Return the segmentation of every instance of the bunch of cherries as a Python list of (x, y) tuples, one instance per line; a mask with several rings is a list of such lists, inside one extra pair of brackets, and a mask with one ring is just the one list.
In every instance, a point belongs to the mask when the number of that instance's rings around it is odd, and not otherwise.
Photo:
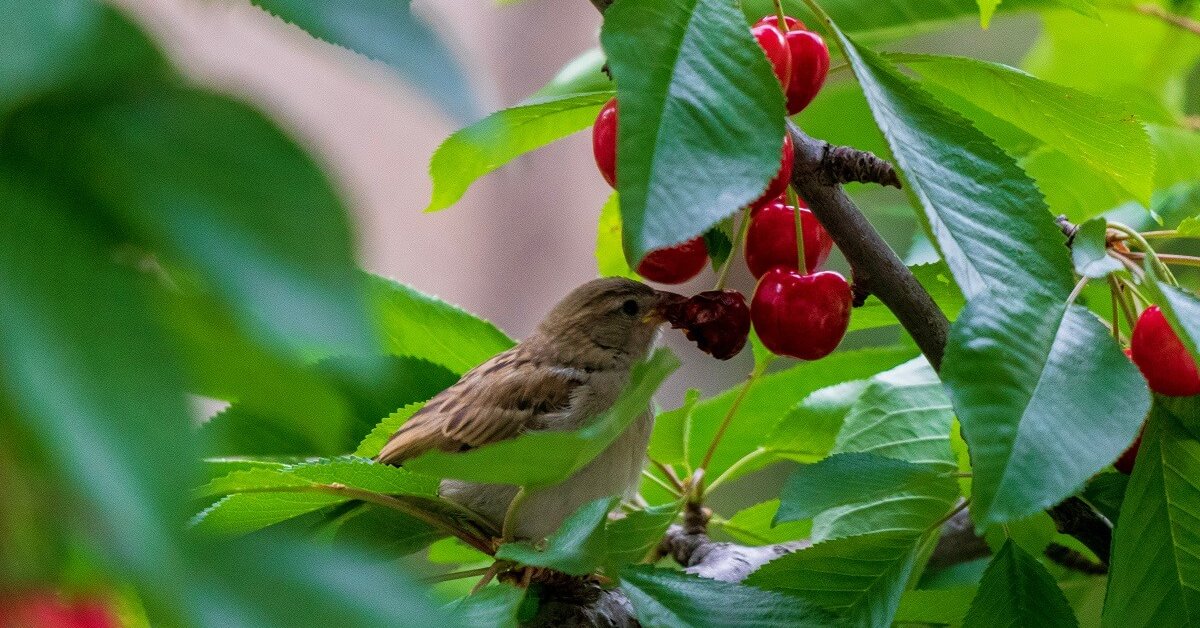
[[(743, 296), (735, 291), (712, 291), (702, 293), (668, 311), (668, 320), (715, 357), (727, 359), (743, 348), (751, 321), (763, 344), (774, 353), (809, 360), (825, 357), (837, 347), (847, 330), (853, 300), (849, 284), (840, 273), (818, 270), (834, 246), (831, 237), (801, 200), (789, 205), (786, 194), (793, 166), (794, 149), (791, 137), (784, 135), (780, 168), (762, 195), (748, 206), (744, 256), (749, 270), (759, 281), (748, 309)], [(786, 95), (788, 115), (797, 114), (811, 102), (823, 86), (830, 64), (829, 50), (821, 37), (794, 18), (774, 15), (762, 18), (750, 30), (766, 55)], [(683, 283), (701, 273), (709, 258), (703, 235), (681, 244), (649, 252), (637, 267), (638, 274), (652, 281), (669, 284)], [(593, 148), (598, 169), (609, 184), (616, 185), (617, 100), (612, 99), (601, 109), (593, 128)], [(798, 263), (803, 249), (804, 267)]]

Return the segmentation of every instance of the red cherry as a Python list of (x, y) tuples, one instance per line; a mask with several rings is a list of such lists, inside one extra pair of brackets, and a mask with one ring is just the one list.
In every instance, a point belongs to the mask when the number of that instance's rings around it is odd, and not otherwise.
[(785, 36), (791, 55), (791, 73), (789, 83), (785, 91), (787, 96), (787, 111), (790, 116), (801, 111), (813, 100), (824, 84), (830, 65), (830, 57), (828, 48), (821, 37), (810, 31), (798, 29), (789, 31)]
[[(786, 204), (785, 199), (781, 197), (763, 207), (752, 210), (745, 245), (745, 259), (750, 272), (758, 279), (774, 266), (784, 266), (791, 269), (798, 269), (795, 224), (796, 209)], [(800, 215), (804, 238), (806, 273), (814, 272), (827, 258), (834, 244), (828, 233), (801, 201)]]
[(699, 349), (721, 360), (727, 360), (739, 353), (746, 343), (750, 328), (750, 311), (742, 294), (734, 290), (702, 292), (688, 299), (681, 299), (669, 304), (664, 311), (664, 316), (674, 329), (684, 329), (686, 337), (696, 343)]
[(596, 163), (602, 175), (611, 187), (615, 187), (616, 167), (617, 113), (617, 102), (615, 98), (608, 101), (601, 109), (595, 121), (593, 128), (593, 150)]
[(777, 24), (772, 24), (760, 22), (750, 30), (771, 63), (774, 71), (782, 87), (786, 88), (790, 83), (791, 54), (784, 35), (779, 29)]
[(790, 135), (785, 135), (783, 139), (780, 168), (776, 175), (769, 183), (763, 194), (750, 205), (752, 209), (764, 206), (776, 199), (785, 192), (790, 182), (794, 159), (794, 145)]
[(645, 256), (637, 268), (637, 273), (648, 280), (666, 284), (678, 284), (693, 278), (701, 272), (708, 260), (707, 248), (702, 235), (676, 246), (653, 251)]
[[(793, 17), (789, 16), (784, 16), (784, 21), (788, 31), (795, 30), (806, 30), (807, 28), (804, 22)], [(774, 14), (765, 16), (758, 21), (755, 25), (771, 24), (778, 27), (778, 17)]]
[(1158, 306), (1151, 306), (1140, 315), (1134, 327), (1131, 342), (1131, 357), (1147, 380), (1152, 391), (1166, 396), (1190, 396), (1200, 394), (1200, 374), (1195, 361), (1172, 329)]
[(754, 328), (765, 346), (774, 353), (809, 360), (814, 360), (826, 356), (836, 348), (847, 331), (852, 305), (851, 288), (842, 275), (832, 271), (824, 271), (809, 275), (801, 275), (798, 271), (776, 266), (765, 273), (759, 281), (751, 302), (751, 316)]

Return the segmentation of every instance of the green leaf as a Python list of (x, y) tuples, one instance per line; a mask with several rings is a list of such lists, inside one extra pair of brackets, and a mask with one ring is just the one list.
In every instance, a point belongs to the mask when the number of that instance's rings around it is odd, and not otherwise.
[(1072, 289), (1068, 251), (1035, 185), (1014, 161), (960, 115), (948, 109), (879, 55), (860, 47), (835, 28), (836, 34), (899, 165), (909, 191), (922, 207), (933, 237), (964, 295), (971, 298), (990, 288), (1012, 286), (1030, 289), (1039, 286), (1050, 292), (1066, 294)]
[(632, 602), (639, 622), (649, 628), (698, 628), (732, 626), (782, 626), (815, 627), (832, 625), (834, 617), (793, 596), (734, 583), (718, 581), (676, 571), (645, 566), (624, 568), (621, 572), (621, 588)]
[(683, 406), (670, 411), (659, 413), (655, 418), (655, 423), (648, 449), (648, 455), (651, 460), (671, 465), (687, 465), (689, 458), (688, 450), (690, 446), (688, 430), (691, 422), (691, 412), (699, 401), (700, 390), (692, 388), (685, 393)]
[(517, 615), (525, 598), (526, 590), (521, 588), (504, 584), (488, 587), (460, 599), (451, 606), (453, 614), (462, 626), (489, 626), (502, 627), (517, 626)]
[(1063, 627), (1078, 626), (1076, 618), (1053, 577), (1036, 559), (1010, 540), (995, 555), (983, 576), (977, 594), (965, 619), (964, 625), (973, 628), (1020, 625), (1025, 626)]
[(387, 64), (433, 99), (447, 112), (459, 120), (472, 119), (477, 112), (471, 97), (472, 92), (467, 76), (450, 49), (441, 42), (435, 31), (414, 15), (410, 8), (411, 0), (343, 0), (334, 4), (317, 0), (252, 0), (254, 4), (288, 22), (295, 24), (317, 38), (354, 51)]
[(457, 374), (462, 374), (497, 354), (512, 347), (515, 342), (489, 322), (432, 296), (426, 295), (409, 286), (382, 277), (368, 275), (368, 286), (378, 325), (382, 329), (385, 347), (394, 354), (421, 358), (446, 367)]
[(625, 257), (622, 242), (622, 226), (619, 195), (614, 191), (609, 197), (601, 210), (597, 227), (595, 254), (599, 275), (604, 277), (613, 276), (627, 277), (638, 281), (638, 276), (629, 265)]
[(239, 493), (224, 497), (196, 515), (189, 524), (193, 529), (207, 533), (230, 535), (243, 535), (331, 506), (346, 502), (350, 498), (339, 495), (310, 492), (301, 493), (287, 492), (270, 492), (266, 493)]
[(1178, 235), (1190, 237), (1200, 236), (1200, 216), (1193, 216), (1187, 218), (1180, 222), (1176, 229), (1177, 229)]
[(762, 446), (774, 456), (802, 463), (816, 462), (829, 454), (835, 446), (837, 436), (847, 415), (869, 384), (868, 380), (854, 380), (816, 390), (807, 396), (778, 423)]
[(179, 369), (169, 344), (148, 306), (140, 278), (113, 263), (111, 254), (92, 234), (70, 221), (78, 209), (70, 205), (74, 198), (15, 178), (0, 164), (0, 303), (0, 363), (0, 393), (13, 415), (54, 462), (61, 487), (78, 500), (74, 505), (114, 568), (140, 579), (150, 597), (165, 595), (183, 574), (174, 531), (181, 529), (187, 515), (181, 487), (192, 485), (198, 475)]
[(355, 457), (372, 458), (378, 455), (383, 447), (407, 420), (424, 406), (426, 402), (416, 402), (404, 406), (392, 413), (381, 421), (362, 441), (354, 453)]
[(76, 96), (90, 92), (110, 92), (124, 88), (130, 79), (141, 81), (166, 77), (170, 72), (165, 61), (148, 38), (126, 19), (118, 9), (92, 0), (15, 0), (6, 4), (5, 18), (0, 25), (0, 39), (4, 44), (0, 57), (0, 119), (11, 109), (47, 94), (69, 91)]
[(970, 446), (974, 473), (972, 515), (978, 527), (1020, 518), (1051, 506), (1078, 490), (1090, 477), (1113, 461), (1136, 435), (1150, 402), (1144, 381), (1101, 322), (1082, 306), (1064, 304), (1055, 296), (996, 291), (972, 300), (951, 330), (941, 374)]
[[(444, 367), (416, 358), (392, 356), (326, 359), (307, 370), (307, 379), (316, 381), (317, 386), (297, 391), (288, 382), (277, 384), (282, 390), (265, 387), (263, 393), (248, 394), (203, 424), (199, 432), (208, 442), (209, 455), (305, 455), (336, 456), (352, 450), (381, 419), (398, 407), (427, 400), (454, 383), (458, 377)], [(292, 397), (286, 404), (276, 402), (282, 396)]]
[(694, 238), (761, 195), (779, 167), (784, 130), (784, 99), (765, 56), (749, 32), (743, 15), (730, 3), (723, 0), (648, 0), (613, 4), (605, 13), (601, 41), (617, 84), (619, 108), (617, 189), (621, 192), (624, 246), (628, 260), (638, 262), (647, 252)]
[(92, 193), (120, 213), (151, 246), (197, 269), (205, 281), (235, 307), (243, 323), (261, 338), (290, 351), (316, 349), (365, 353), (377, 348), (375, 331), (370, 325), (353, 254), (349, 223), (340, 199), (316, 163), (262, 114), (233, 99), (193, 90), (171, 89), (153, 98), (129, 98), (101, 109), (80, 128), (71, 130), (75, 162)]
[(795, 541), (807, 538), (811, 532), (811, 521), (798, 521), (786, 522), (773, 525), (773, 519), (780, 506), (780, 499), (772, 499), (740, 510), (727, 520), (714, 519), (710, 524), (724, 532), (738, 542), (747, 545), (758, 546)]
[(602, 50), (597, 47), (586, 51), (565, 64), (550, 81), (531, 96), (526, 102), (531, 102), (556, 97), (593, 92), (610, 91), (614, 88), (610, 79), (604, 72), (603, 68), (607, 61)]
[(394, 565), (362, 552), (342, 547), (330, 548), (277, 535), (264, 534), (249, 538), (197, 544), (190, 554), (195, 579), (190, 588), (180, 592), (186, 598), (189, 621), (179, 621), (178, 625), (216, 626), (221, 625), (268, 626), (382, 626), (395, 624), (454, 627), (458, 624), (442, 610), (426, 589)]
[(447, 537), (447, 533), (417, 518), (390, 508), (367, 503), (329, 509), (332, 520), (320, 522), (314, 525), (317, 539), (330, 539), (335, 545), (362, 548), (384, 558), (400, 558), (421, 550), (439, 540)]
[[(906, 347), (887, 347), (838, 352), (817, 362), (801, 362), (785, 370), (761, 376), (745, 396), (729, 426), (706, 471), (706, 476), (715, 478), (721, 475), (738, 460), (770, 442), (782, 442), (772, 436), (782, 422), (795, 419), (789, 412), (811, 392), (837, 383), (868, 377), (913, 357), (916, 351)], [(692, 412), (687, 429), (692, 446), (688, 453), (692, 467), (698, 467), (717, 430), (739, 393), (740, 385), (711, 398), (698, 402)], [(732, 480), (771, 462), (771, 457), (760, 457), (758, 465), (745, 464), (728, 476), (727, 480)], [(837, 426), (828, 426), (832, 432)]]
[(682, 506), (682, 500), (627, 513), (624, 517), (608, 523), (606, 528), (607, 548), (607, 556), (604, 563), (606, 573), (614, 574), (625, 565), (642, 562), (659, 543), (667, 529), (677, 516)]
[(534, 547), (529, 541), (501, 544), (495, 555), (497, 559), (511, 560), (521, 565), (550, 568), (572, 575), (582, 576), (590, 573), (599, 567), (606, 552), (606, 538), (604, 532), (604, 523), (616, 500), (612, 497), (605, 497), (584, 505), (563, 522), (557, 531), (545, 540), (544, 546)]
[(635, 366), (629, 383), (616, 403), (606, 412), (584, 427), (573, 431), (550, 431), (530, 432), (514, 438), (461, 453), (431, 451), (404, 463), (406, 468), (425, 475), (469, 481), (530, 486), (543, 486), (558, 483), (585, 465), (604, 449), (636, 419), (648, 410), (650, 399), (663, 380), (679, 366), (679, 361), (667, 349), (659, 349), (649, 360)]
[(268, 492), (276, 489), (285, 490), (292, 488), (313, 488), (332, 485), (337, 485), (385, 494), (396, 494), (436, 496), (438, 483), (435, 479), (417, 475), (401, 468), (375, 463), (361, 458), (344, 457), (338, 459), (275, 467), (263, 467), (234, 471), (225, 476), (214, 479), (195, 491), (196, 497), (208, 497), (232, 493), (253, 492)]
[(914, 69), (925, 79), (943, 87), (1059, 151), (1111, 179), (1139, 200), (1148, 205), (1153, 188), (1154, 164), (1150, 141), (1145, 129), (1131, 109), (1119, 103), (1039, 79), (1020, 70), (999, 64), (958, 57), (901, 54), (888, 56)]
[[(919, 534), (948, 512), (958, 500), (958, 486), (954, 479), (945, 474), (958, 469), (949, 441), (953, 414), (940, 380), (924, 358), (917, 358), (873, 377), (845, 418), (832, 453), (836, 455), (851, 453), (879, 456), (924, 467), (924, 475), (909, 467), (908, 482), (895, 486), (890, 494), (862, 494), (831, 507), (813, 520), (813, 540), (856, 535), (883, 530), (905, 530)], [(894, 463), (891, 473), (901, 473)]]
[(1200, 422), (1199, 406), (1193, 399), (1189, 405), (1173, 406), (1159, 397), (1155, 404), (1140, 447), (1138, 458), (1126, 492), (1114, 538), (1109, 586), (1104, 608), (1103, 625), (1127, 627), (1156, 626), (1191, 626), (1200, 624), (1200, 537), (1196, 523), (1200, 515), (1200, 440), (1184, 427), (1185, 421)]
[(938, 513), (945, 513), (952, 504), (957, 492), (953, 487), (953, 482), (931, 467), (867, 453), (839, 453), (814, 464), (801, 466), (787, 480), (782, 490), (780, 508), (775, 517), (776, 523), (813, 518), (827, 510), (842, 506), (856, 505), (854, 517), (860, 516), (862, 509), (882, 502), (896, 500), (900, 493), (923, 495), (929, 492), (932, 485), (949, 481), (951, 485), (951, 497), (949, 501), (936, 500)]
[(976, 592), (976, 588), (972, 586), (959, 586), (959, 587), (940, 589), (917, 589), (905, 591), (902, 596), (894, 619), (897, 624), (911, 624), (961, 626)]
[(1101, 473), (1093, 477), (1088, 483), (1081, 494), (1082, 498), (1115, 525), (1118, 524), (1120, 511), (1130, 476), (1115, 471)]
[(1107, 254), (1107, 219), (1103, 217), (1096, 217), (1081, 224), (1072, 241), (1072, 259), (1077, 273), (1081, 276), (1095, 279), (1104, 277), (1123, 268), (1122, 263)]
[(601, 107), (614, 96), (611, 90), (590, 93), (561, 95), (533, 101), (494, 113), (484, 119), (454, 133), (441, 144), (431, 158), (429, 169), (433, 184), (432, 199), (425, 211), (436, 211), (449, 207), (458, 201), (474, 181), (522, 155), (589, 127), (594, 121)]
[(732, 218), (726, 218), (704, 233), (703, 236), (713, 270), (718, 273), (720, 269), (727, 262), (733, 253), (732, 246), (734, 236), (732, 232), (734, 227)]
[(769, 562), (748, 577), (745, 584), (792, 594), (837, 613), (846, 626), (886, 626), (890, 624), (921, 548), (920, 537), (909, 532), (880, 532), (825, 541)]

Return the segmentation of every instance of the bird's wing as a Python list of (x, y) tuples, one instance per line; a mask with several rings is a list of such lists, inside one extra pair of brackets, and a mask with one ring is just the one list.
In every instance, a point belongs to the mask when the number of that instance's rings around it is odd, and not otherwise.
[(526, 430), (541, 427), (539, 419), (568, 409), (573, 395), (585, 382), (583, 374), (571, 369), (557, 368), (534, 362), (515, 349), (497, 356), (464, 375), (460, 381), (433, 398), (395, 433), (377, 456), (379, 462), (398, 465), (429, 450), (462, 451), (515, 437)]

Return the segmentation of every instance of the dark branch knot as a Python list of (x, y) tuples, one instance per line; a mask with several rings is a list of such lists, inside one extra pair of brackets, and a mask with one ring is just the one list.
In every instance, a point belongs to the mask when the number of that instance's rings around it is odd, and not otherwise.
[(830, 185), (843, 184), (851, 182), (873, 183), (902, 189), (902, 184), (893, 166), (872, 153), (850, 147), (825, 144), (821, 162), (821, 170), (826, 183)]

